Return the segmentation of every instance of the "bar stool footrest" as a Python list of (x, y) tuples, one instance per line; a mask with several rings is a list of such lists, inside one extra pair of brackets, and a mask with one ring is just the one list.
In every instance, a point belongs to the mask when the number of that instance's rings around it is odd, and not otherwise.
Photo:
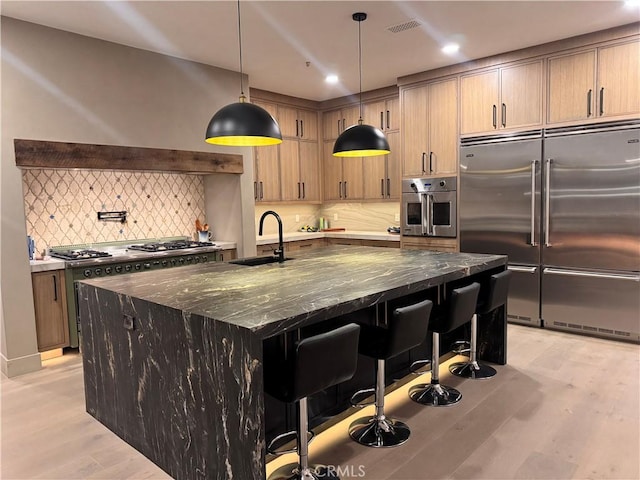
[(430, 372), (430, 367), (429, 370), (419, 370), (427, 365), (431, 366), (431, 360), (425, 359), (420, 359), (422, 360), (417, 360), (412, 363), (409, 368), (411, 374), (416, 375), (422, 375)]
[(461, 340), (463, 341), (457, 341), (452, 344), (451, 349), (452, 352), (458, 355), (467, 354), (469, 354), (471, 350), (470, 346), (470, 342), (465, 340)]
[[(271, 454), (279, 456), (285, 454), (297, 452), (297, 447), (295, 443), (297, 436), (297, 431), (293, 430), (279, 435), (272, 439), (267, 446), (267, 452)], [(307, 435), (307, 441), (309, 445), (315, 436), (314, 432), (308, 430)], [(290, 442), (294, 442), (294, 447), (289, 449), (284, 449), (285, 445), (289, 444)]]
[[(369, 388), (367, 389), (363, 389), (356, 392), (350, 397), (350, 402), (353, 407), (363, 408), (367, 406), (375, 404), (375, 388)], [(370, 396), (371, 398), (368, 402), (367, 400)]]

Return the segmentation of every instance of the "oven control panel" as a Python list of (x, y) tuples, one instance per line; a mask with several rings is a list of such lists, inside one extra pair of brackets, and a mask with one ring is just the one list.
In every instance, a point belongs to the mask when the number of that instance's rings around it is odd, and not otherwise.
[(83, 268), (74, 268), (73, 270), (81, 274), (74, 273), (74, 280), (86, 278), (94, 278), (120, 274), (125, 274), (157, 269), (194, 265), (217, 261), (217, 252), (210, 252), (187, 255), (182, 254), (174, 257), (165, 257), (161, 259), (142, 259), (138, 261), (129, 261), (121, 263), (113, 263), (108, 265), (90, 266)]

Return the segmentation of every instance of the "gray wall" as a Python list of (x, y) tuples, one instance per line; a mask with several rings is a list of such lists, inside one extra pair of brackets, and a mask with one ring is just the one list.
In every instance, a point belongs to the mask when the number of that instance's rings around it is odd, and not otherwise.
[(227, 237), (218, 239), (236, 241), (241, 252), (244, 239), (254, 243), (246, 248), (255, 250), (254, 217), (252, 192), (253, 162), (251, 148), (233, 149), (208, 145), (204, 141), (205, 128), (213, 113), (226, 104), (237, 101), (239, 92), (239, 78), (237, 73), (2, 17), (1, 32), (2, 58), (1, 82), (2, 144), (0, 172), (0, 316), (2, 335), (0, 360), (3, 373), (13, 376), (40, 368), (40, 359), (37, 353), (29, 263), (26, 250), (26, 234), (21, 172), (15, 165), (13, 139), (18, 138), (204, 151), (218, 151), (244, 154), (244, 174), (239, 177), (221, 175), (205, 181), (205, 189), (207, 221), (221, 229)]

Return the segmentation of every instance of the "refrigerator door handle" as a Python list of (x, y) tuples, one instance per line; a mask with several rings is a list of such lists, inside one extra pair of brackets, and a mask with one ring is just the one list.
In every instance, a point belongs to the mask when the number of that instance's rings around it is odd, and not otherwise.
[(538, 160), (533, 160), (531, 163), (531, 217), (530, 234), (531, 232), (530, 245), (535, 247), (537, 244), (535, 240), (535, 222), (536, 190), (535, 178), (536, 172), (536, 167), (538, 163)]
[(615, 279), (620, 280), (627, 280), (631, 281), (640, 282), (640, 275), (636, 274), (613, 274), (590, 272), (579, 271), (573, 270), (567, 270), (551, 268), (546, 268), (543, 270), (543, 274), (550, 274), (570, 276), (586, 277), (595, 278)]
[(524, 273), (535, 274), (537, 270), (537, 267), (525, 267), (511, 266), (510, 264), (507, 268), (508, 270), (519, 273)]
[(546, 171), (545, 194), (545, 230), (544, 234), (545, 242), (545, 247), (551, 247), (550, 240), (550, 231), (549, 233), (550, 225), (550, 184), (551, 164), (553, 163), (553, 159), (549, 158), (546, 161)]

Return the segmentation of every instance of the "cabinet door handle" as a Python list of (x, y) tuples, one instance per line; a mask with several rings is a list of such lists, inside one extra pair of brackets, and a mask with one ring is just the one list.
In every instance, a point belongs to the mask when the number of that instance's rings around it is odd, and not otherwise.
[(299, 137), (300, 136), (299, 131), (299, 122), (296, 118), (296, 137)]
[(346, 130), (345, 129), (346, 120), (343, 117), (342, 122), (342, 131)]
[(383, 130), (384, 130), (384, 112), (381, 111), (380, 114), (380, 129)]
[(299, 182), (297, 183), (298, 189), (298, 199), (302, 198), (301, 197), (301, 183)]
[(384, 191), (384, 179), (381, 179), (381, 195), (384, 199), (385, 194)]
[(305, 182), (302, 182), (302, 199), (305, 199), (306, 198), (305, 189)]
[(341, 131), (340, 124), (340, 120), (338, 120), (337, 123), (337, 134), (339, 135)]
[(56, 275), (52, 275), (53, 284), (54, 294), (54, 301), (56, 301), (57, 303), (58, 299), (57, 286)]
[(344, 198), (346, 199), (348, 197), (347, 192), (347, 181), (344, 181)]
[(599, 113), (601, 117), (604, 113), (604, 88), (603, 86), (600, 90), (600, 100)]
[(433, 156), (433, 152), (429, 152), (429, 172), (432, 173), (433, 173)]
[(390, 112), (388, 109), (386, 112), (386, 128), (389, 129), (390, 129)]
[(391, 179), (387, 178), (387, 197), (390, 197), (390, 180)]
[(260, 183), (260, 199), (262, 199), (264, 198), (264, 194), (263, 183), (262, 181), (258, 183)]
[(502, 103), (502, 112), (501, 110), (502, 118), (502, 125), (504, 129), (506, 126), (506, 104)]
[(300, 137), (304, 137), (304, 127), (303, 120), (300, 120)]
[(258, 200), (258, 195), (257, 182), (254, 181), (254, 200)]
[(422, 155), (422, 173), (426, 172), (426, 164), (425, 166), (426, 160), (426, 152), (423, 152)]
[(342, 182), (339, 182), (339, 198), (343, 198), (342, 193)]
[(590, 89), (588, 90), (587, 99), (587, 117), (590, 117), (592, 113), (591, 109), (592, 97), (592, 89)]
[(497, 111), (495, 103), (493, 106), (493, 118), (492, 122), (494, 130), (496, 127), (497, 129)]

